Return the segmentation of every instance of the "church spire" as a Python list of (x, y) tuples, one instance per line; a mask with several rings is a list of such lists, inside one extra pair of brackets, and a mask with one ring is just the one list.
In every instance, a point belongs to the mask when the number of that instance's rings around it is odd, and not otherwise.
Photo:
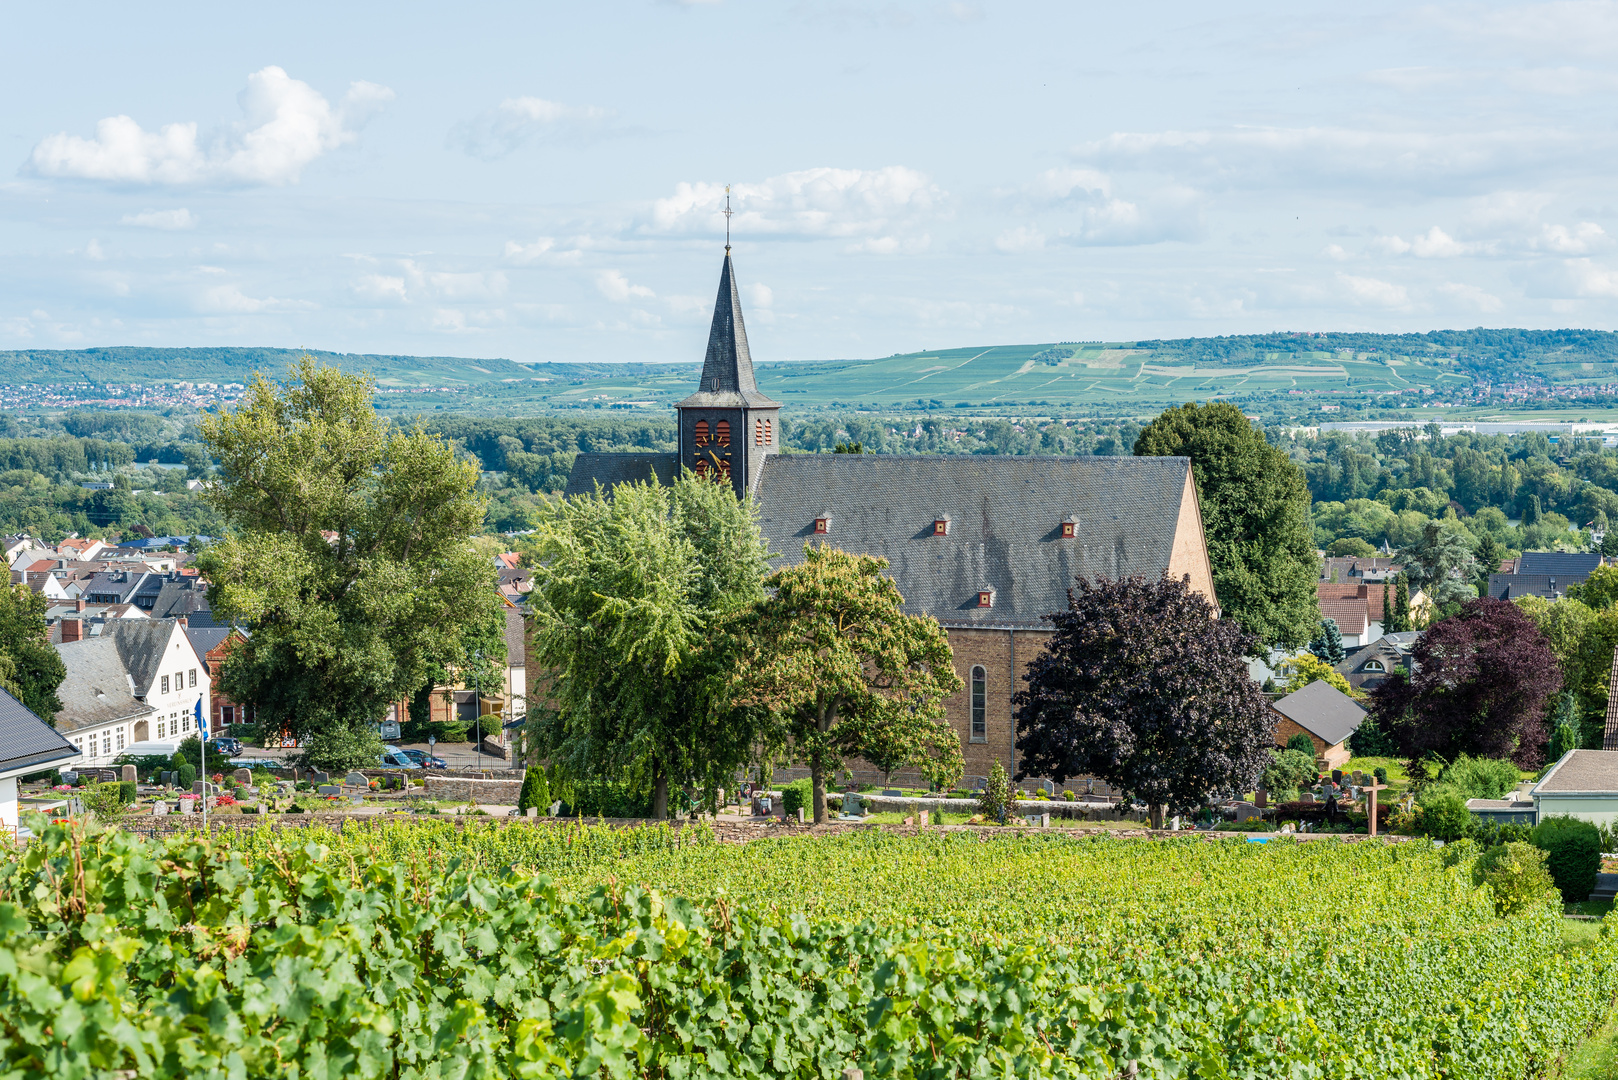
[(753, 368), (732, 258), (727, 250), (724, 260), (700, 382), (696, 394), (680, 404), (694, 406), (700, 401), (706, 404), (773, 408), (779, 405), (758, 391)]

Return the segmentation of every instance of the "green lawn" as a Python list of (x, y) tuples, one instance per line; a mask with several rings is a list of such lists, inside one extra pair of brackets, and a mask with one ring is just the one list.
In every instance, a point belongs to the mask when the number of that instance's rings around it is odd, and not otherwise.
[(1615, 1016), (1569, 1056), (1560, 1080), (1613, 1080), (1618, 1077), (1618, 1016)]

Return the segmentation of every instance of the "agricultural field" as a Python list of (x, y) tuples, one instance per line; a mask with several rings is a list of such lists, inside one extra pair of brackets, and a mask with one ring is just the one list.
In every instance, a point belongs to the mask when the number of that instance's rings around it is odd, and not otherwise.
[(821, 1077), (855, 1064), (869, 1077), (1432, 1077), (1516, 1080), (1550, 1074), (1608, 1018), (1618, 986), (1618, 940), (1609, 932), (1569, 947), (1553, 903), (1500, 919), (1488, 894), (1428, 843), (1161, 841), (957, 833), (901, 836), (876, 832), (719, 845), (705, 828), (615, 831), (587, 826), (432, 822), (344, 830), (301, 829), (147, 841), (122, 832), (55, 826), (0, 871), (0, 1075), (94, 1076), (132, 1068), (140, 1077), (385, 1076)]

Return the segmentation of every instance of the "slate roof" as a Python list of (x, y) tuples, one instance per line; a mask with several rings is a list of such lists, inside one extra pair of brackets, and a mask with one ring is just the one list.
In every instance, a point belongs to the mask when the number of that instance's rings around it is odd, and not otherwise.
[(1595, 569), (1601, 565), (1601, 555), (1596, 552), (1581, 553), (1563, 552), (1529, 551), (1519, 557), (1516, 572), (1520, 574), (1542, 574), (1554, 576), (1568, 584), (1582, 582)]
[(0, 774), (33, 771), (79, 756), (79, 750), (57, 731), (4, 690), (0, 688)]
[(185, 632), (187, 639), (198, 656), (205, 660), (209, 652), (220, 645), (231, 633), (230, 628), (217, 626), (196, 627), (188, 625)]
[(121, 656), (115, 635), (109, 634), (77, 642), (55, 645), (67, 669), (67, 678), (57, 691), (64, 708), (57, 716), (58, 730), (74, 731), (122, 720), (155, 714), (157, 710), (136, 698), (130, 675)]
[(127, 671), (134, 679), (136, 692), (144, 695), (154, 681), (176, 626), (171, 620), (123, 620), (110, 624), (103, 632), (103, 636), (113, 638)]
[(1330, 746), (1342, 743), (1356, 730), (1367, 714), (1346, 695), (1322, 680), (1317, 680), (1273, 703), (1272, 708), (1323, 740)]
[[(910, 614), (931, 614), (947, 626), (1048, 626), (1041, 617), (1067, 607), (1066, 591), (1077, 576), (1157, 578), (1168, 568), (1191, 463), (1183, 457), (917, 456), (831, 454), (771, 455), (764, 462), (755, 495), (761, 526), (777, 567), (802, 562), (805, 542), (824, 542), (845, 550), (886, 557)], [(1077, 537), (1062, 540), (1060, 522), (1077, 514)], [(934, 536), (934, 521), (942, 515), (951, 518), (948, 535)], [(815, 519), (830, 515), (830, 533), (815, 535)], [(979, 590), (994, 590), (993, 607), (978, 607)]]
[(83, 583), (82, 591), (86, 598), (95, 603), (131, 603), (145, 584), (157, 575), (135, 571), (122, 570), (97, 573)]
[(732, 261), (728, 247), (725, 254), (707, 350), (698, 391), (677, 404), (676, 408), (776, 408), (780, 405), (757, 390)]
[(569, 497), (593, 493), (598, 482), (603, 489), (609, 490), (619, 483), (648, 481), (655, 478), (661, 484), (671, 484), (676, 476), (679, 465), (678, 455), (674, 453), (645, 452), (641, 453), (579, 453), (576, 458), (564, 494)]
[(1569, 751), (1531, 791), (1535, 794), (1591, 794), (1618, 795), (1618, 751), (1579, 749)]
[(505, 639), (508, 655), (507, 665), (511, 667), (525, 666), (525, 626), (522, 613), (508, 608), (505, 612)]
[(1615, 648), (1609, 680), (1609, 694), (1604, 725), (1603, 750), (1618, 751), (1618, 648)]
[(1511, 574), (1496, 573), (1489, 576), (1489, 594), (1491, 598), (1509, 600), (1533, 595), (1547, 599), (1556, 599), (1565, 591), (1566, 585), (1578, 582), (1570, 579), (1559, 580), (1551, 575), (1515, 573)]

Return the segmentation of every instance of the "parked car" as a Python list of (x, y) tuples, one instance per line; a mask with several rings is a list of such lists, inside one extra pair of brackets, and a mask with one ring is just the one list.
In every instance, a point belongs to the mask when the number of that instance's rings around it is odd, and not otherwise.
[(423, 768), (444, 769), (449, 768), (446, 761), (427, 752), (417, 749), (404, 748), (398, 751), (414, 761)]
[(217, 755), (228, 758), (240, 756), (243, 752), (243, 746), (239, 740), (229, 737), (215, 737), (208, 742), (207, 751), (209, 755)]
[(385, 747), (380, 760), (379, 768), (390, 769), (420, 769), (422, 766), (413, 760), (397, 747)]

